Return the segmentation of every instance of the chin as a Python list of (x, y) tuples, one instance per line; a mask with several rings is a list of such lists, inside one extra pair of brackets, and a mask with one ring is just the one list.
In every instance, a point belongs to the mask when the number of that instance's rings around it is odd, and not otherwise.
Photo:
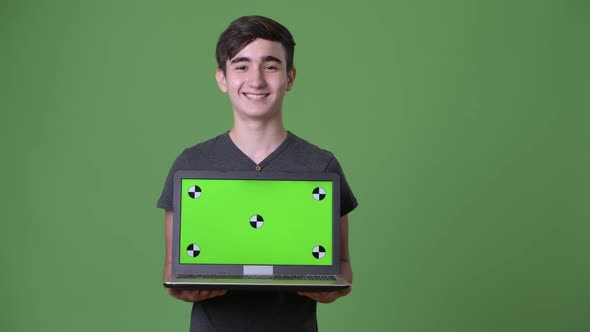
[(279, 114), (278, 112), (268, 111), (269, 110), (261, 111), (263, 110), (258, 111), (254, 110), (248, 110), (250, 111), (246, 111), (238, 112), (238, 113), (246, 117), (256, 119), (262, 119), (271, 118)]

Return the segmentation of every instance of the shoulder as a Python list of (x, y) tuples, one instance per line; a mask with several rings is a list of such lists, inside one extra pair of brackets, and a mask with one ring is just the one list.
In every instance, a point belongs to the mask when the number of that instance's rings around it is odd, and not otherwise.
[(182, 154), (188, 157), (193, 156), (199, 156), (208, 155), (212, 153), (217, 150), (224, 140), (227, 133), (225, 133), (217, 136), (208, 140), (201, 142), (185, 149)]
[(208, 140), (199, 143), (184, 149), (181, 154), (177, 158), (176, 163), (178, 169), (205, 170), (215, 166), (217, 162), (228, 150), (227, 138), (226, 137), (227, 133), (224, 133)]
[(291, 133), (292, 139), (291, 145), (293, 150), (300, 153), (306, 153), (315, 156), (319, 158), (326, 159), (328, 160), (334, 158), (334, 154), (333, 153), (314, 144), (313, 144), (306, 140), (295, 135), (295, 134)]
[(280, 165), (289, 169), (293, 168), (293, 171), (326, 171), (336, 158), (333, 153), (316, 145), (311, 143), (306, 140), (299, 137), (292, 133), (290, 133), (290, 141), (286, 153), (280, 157), (282, 163), (288, 163), (288, 165)]

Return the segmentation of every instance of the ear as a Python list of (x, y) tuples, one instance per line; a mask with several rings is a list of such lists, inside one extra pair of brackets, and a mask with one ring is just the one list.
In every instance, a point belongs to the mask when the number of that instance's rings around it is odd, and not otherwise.
[(290, 91), (292, 89), (296, 75), (296, 68), (293, 67), (289, 73), (288, 74), (288, 79), (286, 91)]
[(221, 69), (217, 68), (215, 75), (217, 83), (219, 88), (222, 92), (227, 93), (227, 88), (225, 75)]

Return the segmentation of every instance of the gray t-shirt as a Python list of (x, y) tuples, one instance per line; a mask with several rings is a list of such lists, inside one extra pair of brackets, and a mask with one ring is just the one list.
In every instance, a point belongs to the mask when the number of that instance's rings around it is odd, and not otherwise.
[[(341, 167), (334, 155), (328, 151), (321, 149), (289, 132), (284, 142), (264, 160), (257, 165), (237, 147), (227, 132), (212, 139), (184, 150), (172, 165), (156, 207), (168, 210), (173, 210), (173, 175), (179, 170), (252, 171), (315, 172), (333, 172), (341, 175), (341, 215), (343, 216), (355, 209), (358, 203), (347, 182)], [(291, 292), (263, 291), (230, 291), (226, 295), (194, 303), (191, 316), (191, 331), (317, 331), (316, 302), (310, 299)]]

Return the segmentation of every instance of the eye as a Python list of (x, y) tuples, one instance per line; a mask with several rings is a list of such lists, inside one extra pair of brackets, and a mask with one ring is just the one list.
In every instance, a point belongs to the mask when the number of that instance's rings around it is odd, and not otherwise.
[(245, 66), (238, 66), (234, 68), (239, 71), (243, 71), (247, 69), (247, 67)]
[(269, 65), (265, 66), (265, 69), (270, 71), (274, 71), (278, 70), (278, 67), (272, 65)]

